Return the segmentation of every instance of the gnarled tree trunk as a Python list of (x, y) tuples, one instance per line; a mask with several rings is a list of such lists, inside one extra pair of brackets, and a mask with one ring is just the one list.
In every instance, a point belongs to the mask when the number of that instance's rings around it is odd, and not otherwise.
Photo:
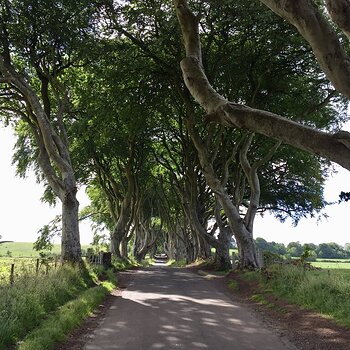
[(123, 239), (127, 236), (129, 228), (130, 214), (131, 210), (130, 207), (130, 203), (127, 199), (123, 201), (119, 215), (119, 217), (114, 229), (111, 235), (111, 252), (118, 258), (125, 258), (127, 257), (122, 255), (121, 246)]
[(253, 268), (260, 267), (255, 244), (252, 233), (247, 230), (242, 230), (241, 234), (237, 235), (236, 236), (239, 253), (239, 268)]
[(230, 243), (232, 236), (232, 232), (230, 227), (225, 226), (220, 213), (221, 209), (220, 202), (219, 204), (219, 199), (216, 194), (215, 213), (215, 217), (217, 226), (219, 230), (218, 239), (218, 243), (215, 248), (216, 248), (215, 259), (215, 264), (219, 270), (228, 270), (232, 268), (229, 252)]

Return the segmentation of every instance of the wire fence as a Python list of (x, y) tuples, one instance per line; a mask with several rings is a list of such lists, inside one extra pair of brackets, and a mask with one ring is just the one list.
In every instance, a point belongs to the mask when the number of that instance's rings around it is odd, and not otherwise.
[(60, 262), (60, 258), (57, 256), (52, 258), (15, 258), (17, 259), (0, 258), (0, 285), (13, 284), (17, 279), (24, 277), (29, 277), (34, 275), (43, 274), (48, 274), (50, 270), (58, 268), (61, 264)]
[[(41, 274), (47, 275), (51, 269), (56, 269), (62, 265), (59, 255), (54, 257), (44, 258), (14, 258), (0, 257), (0, 286), (12, 284), (20, 278), (33, 276)], [(88, 263), (96, 265), (101, 265), (106, 268), (112, 267), (111, 260), (111, 252), (101, 252), (96, 254), (89, 254), (83, 257)]]

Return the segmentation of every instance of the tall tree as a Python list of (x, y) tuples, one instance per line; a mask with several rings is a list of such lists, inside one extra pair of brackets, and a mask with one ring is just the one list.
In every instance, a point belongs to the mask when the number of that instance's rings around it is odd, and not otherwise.
[[(207, 11), (211, 17), (201, 23), (204, 40), (203, 64), (221, 91), (229, 91), (229, 95), (234, 97), (235, 101), (246, 101), (250, 106), (271, 107), (281, 113), (288, 109), (288, 115), (297, 112), (297, 117), (306, 123), (323, 127), (329, 124), (332, 113), (319, 113), (319, 120), (315, 120), (315, 115), (309, 118), (313, 111), (330, 101), (335, 94), (325, 83), (324, 96), (317, 96), (319, 100), (315, 106), (307, 105), (308, 100), (319, 94), (319, 85), (323, 81), (315, 79), (315, 67), (308, 66), (309, 58), (307, 50), (301, 49), (296, 60), (289, 60), (284, 58), (297, 47), (282, 39), (270, 40), (270, 48), (264, 52), (263, 42), (267, 41), (274, 30), (281, 32), (281, 20), (277, 24), (269, 19), (269, 12), (265, 10), (265, 17), (256, 15), (259, 11), (250, 6), (258, 20), (265, 20), (265, 27), (254, 26), (254, 19), (246, 20), (242, 26), (234, 15), (225, 17), (220, 21), (221, 14), (226, 14), (221, 7), (210, 6), (199, 1), (194, 3), (198, 5), (199, 11)], [(168, 64), (177, 60), (181, 51), (169, 34), (173, 18), (159, 2), (151, 2), (150, 6), (141, 4), (129, 6), (127, 1), (119, 7), (113, 8), (110, 3), (108, 10), (112, 20), (112, 26), (117, 32), (139, 48), (143, 55), (148, 57), (150, 65), (157, 67), (155, 74), (161, 75), (162, 82), (157, 85), (160, 89), (168, 89), (173, 101), (167, 99), (167, 104), (185, 104), (186, 112), (182, 114), (189, 120), (188, 127), (189, 132), (198, 152), (202, 170), (212, 191), (226, 203), (225, 210), (230, 213), (231, 229), (242, 237), (240, 245), (249, 247), (250, 252), (241, 256), (248, 256), (242, 259), (244, 265), (257, 266), (252, 233), (254, 218), (259, 206), (260, 188), (257, 170), (271, 155), (269, 149), (260, 152), (260, 158), (253, 154), (253, 163), (248, 156), (252, 136), (243, 136), (244, 145), (237, 149), (238, 161), (236, 167), (240, 169), (250, 188), (248, 199), (244, 201), (251, 207), (243, 218), (239, 209), (243, 203), (241, 199), (234, 202), (232, 194), (227, 192), (225, 179), (232, 170), (232, 165), (229, 171), (225, 169), (225, 164), (231, 157), (231, 153), (226, 150), (235, 145), (215, 143), (212, 132), (207, 133), (198, 127), (197, 117), (200, 112), (193, 105), (177, 76), (177, 70)], [(293, 96), (287, 96), (289, 86), (293, 86), (293, 91), (299, 93), (300, 107), (298, 111), (294, 106)], [(240, 15), (244, 14), (245, 4), (224, 2), (227, 8), (231, 6)], [(234, 65), (227, 59), (230, 55), (234, 55), (239, 64)], [(307, 70), (304, 81), (298, 74), (298, 70)], [(280, 54), (271, 59), (272, 50), (277, 50)], [(174, 174), (185, 173), (175, 168)], [(167, 85), (173, 87), (174, 92), (170, 92)], [(216, 148), (221, 149), (217, 158)], [(317, 86), (310, 89), (304, 86)], [(167, 131), (168, 138), (173, 134)], [(241, 190), (238, 185), (234, 191)], [(217, 222), (222, 219), (217, 215)], [(164, 41), (168, 45), (164, 49)], [(242, 189), (245, 194), (249, 191)], [(221, 213), (219, 207), (216, 212)], [(247, 232), (241, 235), (242, 230)], [(244, 66), (244, 71), (239, 70)]]
[(69, 148), (69, 143), (66, 127), (72, 120), (73, 114), (69, 97), (69, 89), (65, 82), (65, 71), (80, 63), (82, 58), (81, 51), (84, 42), (89, 36), (94, 18), (92, 5), (90, 1), (71, 2), (67, 1), (58, 2), (49, 0), (41, 2), (6, 0), (0, 4), (0, 56), (1, 112), (3, 116), (10, 119), (19, 118), (22, 122), (26, 123), (31, 134), (26, 138), (32, 138), (37, 149), (36, 158), (30, 159), (38, 164), (48, 184), (62, 203), (62, 260), (75, 262), (81, 260), (81, 252), (78, 222), (78, 208), (79, 204), (76, 198), (77, 186)]
[[(261, 42), (253, 43), (254, 39), (261, 37), (261, 29), (265, 26), (256, 26), (251, 30), (254, 34), (250, 37), (242, 31), (240, 45), (236, 48), (244, 58), (240, 57), (235, 51), (229, 51), (228, 47), (235, 48), (233, 39), (229, 45), (224, 46), (230, 33), (236, 32), (235, 37), (239, 37), (240, 30), (238, 25), (220, 31), (214, 30), (214, 25), (206, 24), (211, 22), (208, 16), (208, 5), (203, 5), (199, 10), (206, 13), (206, 20), (201, 21), (204, 35), (204, 46), (202, 51), (198, 38), (190, 35), (186, 38), (191, 28), (187, 27), (184, 35), (188, 58), (198, 63), (202, 73), (202, 66), (207, 68), (210, 64), (207, 48), (207, 36), (213, 38), (208, 43), (213, 42), (220, 47), (224, 47), (245, 69), (246, 79), (243, 90), (236, 81), (242, 83), (242, 79), (238, 74), (230, 73), (242, 68), (226, 61), (227, 71), (231, 79), (229, 84), (223, 79), (219, 79), (209, 74), (222, 91), (226, 91), (237, 101), (244, 101), (252, 106), (264, 107), (273, 106), (273, 108), (280, 106), (280, 112), (284, 108), (289, 114), (296, 110), (288, 102), (288, 98), (281, 97), (278, 90), (288, 93), (286, 85), (292, 86), (298, 79), (295, 67), (293, 71), (291, 60), (287, 65), (283, 55), (293, 46), (289, 42), (289, 48), (280, 44), (276, 45), (275, 40), (270, 39), (271, 51), (275, 47), (280, 53), (276, 58), (268, 59), (271, 52), (262, 57)], [(216, 194), (228, 218), (241, 252), (242, 266), (247, 267), (256, 267), (258, 263), (254, 247), (253, 234), (253, 227), (254, 219), (260, 204), (260, 183), (257, 170), (269, 160), (277, 149), (278, 143), (259, 157), (251, 165), (247, 156), (252, 140), (252, 135), (242, 140), (242, 144), (238, 150), (239, 161), (238, 166), (242, 167), (250, 192), (250, 196), (245, 217), (241, 218), (239, 211), (240, 202), (232, 200), (226, 189), (226, 183), (221, 181), (217, 174), (213, 156), (196, 132), (193, 122), (191, 135), (198, 151), (204, 174), (210, 187)], [(200, 71), (184, 71), (184, 60), (182, 65), (185, 81), (190, 91), (195, 98), (201, 96), (200, 102), (211, 113), (210, 109), (218, 100), (214, 101), (211, 97), (218, 98), (218, 94), (203, 85), (205, 77), (196, 75)], [(181, 25), (194, 16), (188, 11), (185, 19), (180, 16), (186, 4), (182, 3), (178, 10)], [(278, 69), (283, 65), (286, 67), (284, 73), (288, 75), (285, 81)], [(234, 11), (247, 5), (234, 5), (230, 2), (229, 8)], [(272, 69), (276, 75), (276, 79), (264, 77), (270, 74)], [(313, 123), (327, 125), (324, 121), (314, 119)], [(259, 63), (264, 60), (266, 56), (266, 63), (259, 68)], [(275, 30), (279, 27), (272, 22), (271, 27)], [(267, 39), (271, 29), (265, 28)], [(306, 110), (306, 114), (314, 108), (310, 105)], [(305, 117), (305, 113), (298, 111), (299, 115)], [(255, 16), (262, 20), (269, 17)], [(220, 39), (220, 35), (212, 34), (219, 32), (224, 39)], [(272, 79), (275, 82), (269, 85), (268, 81)], [(193, 57), (196, 52), (202, 56)], [(244, 50), (249, 50), (245, 57)], [(329, 95), (321, 104), (329, 99)], [(201, 87), (195, 83), (201, 82)], [(220, 152), (225, 152), (222, 146)], [(239, 185), (234, 189), (239, 191)], [(207, 27), (209, 34), (205, 34)], [(232, 79), (232, 75), (236, 80)]]
[[(80, 119), (72, 130), (73, 145), (79, 169), (88, 183), (91, 181), (92, 186), (99, 189), (99, 193), (106, 199), (114, 227), (111, 231), (111, 250), (116, 256), (126, 258), (128, 252), (126, 247), (134, 234), (141, 233), (146, 221), (152, 221), (145, 209), (147, 200), (146, 195), (151, 185), (150, 180), (150, 170), (153, 164), (151, 146), (155, 125), (151, 107), (154, 102), (154, 96), (157, 92), (156, 86), (152, 87), (147, 79), (140, 79), (142, 70), (147, 77), (147, 63), (135, 48), (122, 38), (105, 39), (99, 44), (93, 64), (84, 68), (74, 77), (75, 81), (76, 107), (80, 112)], [(130, 60), (130, 55), (137, 56), (137, 60)], [(103, 57), (99, 57), (101, 52), (105, 52)]]
[[(292, 121), (279, 115), (249, 107), (243, 104), (231, 102), (217, 92), (210, 84), (204, 71), (198, 19), (189, 8), (186, 0), (173, 0), (182, 32), (187, 56), (181, 62), (181, 67), (186, 85), (194, 98), (206, 111), (206, 121), (219, 123), (231, 127), (243, 128), (255, 132), (263, 134), (312, 153), (322, 156), (337, 163), (350, 170), (350, 134), (344, 131), (340, 131), (333, 134), (327, 133)], [(324, 71), (339, 90), (346, 93), (339, 82), (344, 82), (345, 86), (349, 67), (347, 58), (334, 31), (323, 17), (315, 4), (311, 0), (287, 1), (267, 1), (263, 1), (294, 24), (299, 25), (300, 31), (308, 35), (307, 39), (312, 45), (317, 37), (318, 46), (314, 46), (314, 51), (320, 54), (319, 60)], [(326, 34), (326, 43), (321, 42), (323, 37), (322, 33)], [(310, 28), (304, 23), (310, 23)], [(329, 68), (324, 66), (328, 63)]]

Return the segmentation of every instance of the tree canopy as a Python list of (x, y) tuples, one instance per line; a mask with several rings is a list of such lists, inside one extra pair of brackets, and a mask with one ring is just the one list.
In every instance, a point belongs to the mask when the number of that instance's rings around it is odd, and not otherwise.
[[(79, 216), (92, 218), (96, 229), (106, 229), (110, 235), (112, 253), (125, 259), (131, 252), (140, 261), (148, 251), (166, 250), (169, 256), (192, 261), (200, 257), (209, 258), (212, 246), (216, 249), (215, 263), (222, 268), (230, 267), (229, 247), (233, 235), (239, 247), (241, 267), (259, 267), (253, 238), (254, 219), (257, 214), (269, 211), (282, 221), (290, 216), (296, 224), (302, 217), (319, 214), (326, 204), (323, 197), (323, 185), (334, 161), (348, 168), (347, 134), (339, 130), (346, 117), (347, 101), (342, 82), (334, 83), (333, 75), (312, 55), (318, 44), (309, 46), (290, 24), (275, 15), (257, 0), (248, 4), (230, 0), (211, 2), (178, 0), (173, 3), (155, 0), (146, 2), (43, 1), (37, 2), (6, 0), (0, 7), (1, 36), (0, 69), (0, 109), (2, 121), (16, 128), (17, 141), (14, 159), (20, 175), (33, 165), (38, 179), (48, 185), (44, 197), (49, 202), (58, 198), (62, 203), (62, 243), (64, 260), (79, 261), (81, 254), (79, 240), (77, 186), (85, 184), (92, 203)], [(282, 10), (269, 5), (298, 27)], [(337, 9), (328, 4), (334, 22)], [(178, 39), (182, 34), (185, 46)]]

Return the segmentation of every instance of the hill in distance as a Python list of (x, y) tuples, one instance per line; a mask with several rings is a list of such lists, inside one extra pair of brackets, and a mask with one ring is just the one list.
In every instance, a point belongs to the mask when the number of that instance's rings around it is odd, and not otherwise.
[[(34, 258), (39, 257), (39, 252), (35, 251), (33, 248), (33, 243), (31, 242), (5, 242), (0, 244), (0, 257), (5, 257), (9, 256), (14, 257), (32, 257)], [(55, 244), (52, 250), (52, 253), (56, 254), (60, 254), (61, 248), (60, 244)], [(82, 245), (82, 249), (85, 250), (91, 246), (89, 245)]]

